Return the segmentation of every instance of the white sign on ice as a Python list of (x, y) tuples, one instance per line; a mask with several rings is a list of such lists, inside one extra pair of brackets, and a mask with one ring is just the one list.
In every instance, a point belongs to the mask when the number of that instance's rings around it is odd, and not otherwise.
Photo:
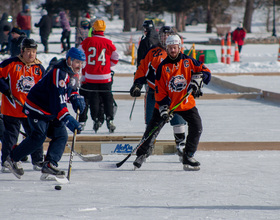
[(127, 154), (131, 153), (133, 149), (137, 146), (137, 143), (131, 144), (125, 143), (117, 143), (113, 144), (101, 144), (101, 154)]

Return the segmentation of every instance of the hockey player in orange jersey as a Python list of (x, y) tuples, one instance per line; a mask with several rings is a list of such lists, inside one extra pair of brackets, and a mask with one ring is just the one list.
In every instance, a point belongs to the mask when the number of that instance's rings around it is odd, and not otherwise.
[[(140, 91), (143, 85), (147, 84), (146, 88), (145, 101), (145, 124), (148, 125), (150, 121), (152, 116), (155, 103), (155, 99), (154, 95), (155, 89), (155, 79), (156, 71), (159, 65), (167, 56), (166, 47), (165, 42), (167, 37), (171, 34), (176, 34), (172, 27), (168, 26), (162, 26), (159, 32), (159, 44), (152, 46), (140, 63), (135, 74), (133, 86), (131, 88), (130, 93), (132, 97), (137, 97), (141, 95)], [(172, 125), (176, 144), (177, 152), (180, 157), (182, 156), (182, 149), (184, 148), (185, 132), (185, 127), (186, 123), (184, 119), (176, 113), (170, 123)], [(147, 152), (147, 158), (151, 153), (151, 152)], [(152, 151), (153, 148), (150, 148), (150, 151)]]
[(208, 84), (211, 78), (210, 70), (201, 62), (194, 59), (180, 52), (181, 44), (181, 38), (177, 35), (170, 35), (166, 41), (168, 57), (161, 63), (157, 69), (155, 84), (156, 90), (155, 95), (156, 103), (151, 121), (148, 125), (144, 134), (143, 137), (148, 137), (147, 141), (144, 142), (136, 152), (137, 157), (133, 164), (136, 168), (140, 168), (145, 159), (145, 155), (148, 151), (156, 137), (159, 134), (160, 130), (149, 137), (150, 132), (162, 121), (169, 122), (170, 118), (169, 111), (182, 100), (182, 97), (187, 93), (189, 88), (193, 88), (193, 93), (175, 109), (174, 113), (181, 115), (188, 124), (188, 134), (186, 140), (185, 147), (183, 151), (183, 166), (184, 170), (200, 170), (200, 164), (194, 157), (202, 131), (202, 123), (195, 102), (194, 98), (202, 95), (201, 88), (203, 83)]
[[(21, 124), (28, 135), (30, 132), (30, 127), (27, 121), (27, 116), (22, 111), (22, 105), (25, 103), (27, 95), (32, 87), (42, 78), (45, 73), (45, 70), (40, 61), (36, 58), (37, 50), (37, 43), (32, 39), (25, 38), (21, 45), (21, 54), (15, 57), (3, 61), (0, 65), (0, 90), (2, 93), (2, 100), (1, 111), (3, 115), (4, 125), (5, 126), (4, 135), (1, 152), (2, 152), (1, 161), (2, 159), (2, 172), (5, 172), (5, 168), (4, 163), (12, 148), (17, 142), (18, 137)], [(42, 165), (43, 157), (43, 146), (42, 148), (31, 154), (32, 161), (35, 170)]]

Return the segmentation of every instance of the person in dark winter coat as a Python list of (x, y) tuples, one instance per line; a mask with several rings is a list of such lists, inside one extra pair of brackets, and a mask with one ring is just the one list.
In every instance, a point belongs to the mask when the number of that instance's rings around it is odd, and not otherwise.
[(12, 57), (14, 57), (20, 54), (21, 52), (21, 44), (24, 38), (26, 38), (25, 32), (24, 34), (19, 28), (15, 27), (11, 30), (11, 33), (12, 37), (10, 50), (11, 56)]
[(5, 31), (8, 31), (9, 32), (11, 28), (11, 23), (6, 19), (8, 19), (8, 15), (7, 13), (3, 13), (2, 17), (0, 21), (0, 38), (1, 52), (8, 44), (8, 34), (5, 33)]
[(48, 15), (47, 11), (44, 9), (42, 10), (41, 11), (41, 16), (42, 16), (39, 22), (35, 24), (35, 27), (39, 27), (40, 28), (39, 32), (41, 39), (41, 41), (44, 46), (44, 52), (47, 53), (48, 53), (48, 41), (49, 35), (51, 32), (51, 20), (49, 16)]
[(24, 9), (22, 12), (18, 13), (17, 17), (17, 21), (18, 27), (20, 27), (22, 31), (23, 32), (27, 35), (28, 39), (30, 37), (31, 29), (31, 16), (30, 9), (28, 4), (25, 4)]
[(153, 21), (151, 20), (145, 20), (143, 24), (144, 34), (141, 39), (138, 49), (137, 54), (137, 68), (140, 64), (140, 61), (144, 58), (146, 54), (149, 50), (151, 46), (159, 44), (158, 35), (154, 27)]
[[(59, 13), (61, 26), (63, 30), (62, 34), (61, 41), (63, 48), (62, 52), (64, 52), (70, 49), (71, 46), (70, 43), (71, 30), (70, 26), (69, 19), (68, 19), (66, 14), (65, 11), (62, 11)], [(66, 43), (63, 41), (66, 40)]]

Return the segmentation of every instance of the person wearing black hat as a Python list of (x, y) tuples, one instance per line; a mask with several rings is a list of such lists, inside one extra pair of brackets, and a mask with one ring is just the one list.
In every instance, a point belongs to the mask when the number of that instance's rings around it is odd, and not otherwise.
[(20, 54), (21, 50), (21, 44), (24, 38), (26, 38), (26, 37), (25, 33), (22, 32), (20, 28), (16, 27), (13, 27), (10, 33), (11, 33), (12, 38), (11, 42), (10, 51), (11, 57), (14, 57)]
[(143, 59), (150, 48), (151, 46), (156, 45), (159, 43), (158, 39), (158, 35), (155, 29), (154, 24), (152, 20), (145, 20), (143, 23), (143, 28), (144, 34), (141, 39), (138, 49), (137, 54), (137, 68), (140, 64), (140, 61)]
[(43, 9), (42, 11), (41, 9), (41, 16), (42, 16), (39, 22), (40, 23), (35, 23), (35, 27), (39, 27), (39, 32), (41, 39), (41, 41), (44, 46), (44, 52), (47, 53), (48, 53), (48, 41), (49, 35), (51, 32), (51, 19), (48, 15), (48, 14), (47, 10)]
[(8, 50), (8, 35), (11, 28), (11, 24), (12, 23), (8, 22), (8, 14), (5, 12), (4, 12), (1, 18), (0, 23), (0, 38), (1, 52), (4, 53), (2, 52), (6, 53)]
[(3, 39), (2, 37), (1, 49), (0, 53), (3, 54), (9, 53), (9, 40), (10, 26), (6, 25), (3, 28), (3, 33), (5, 37)]

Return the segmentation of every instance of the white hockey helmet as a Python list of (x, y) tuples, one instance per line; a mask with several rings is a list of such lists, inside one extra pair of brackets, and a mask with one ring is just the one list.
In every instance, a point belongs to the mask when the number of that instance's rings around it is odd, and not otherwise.
[(171, 45), (179, 45), (180, 48), (181, 46), (181, 41), (180, 37), (176, 34), (177, 35), (169, 35), (167, 39), (166, 40), (166, 46)]

